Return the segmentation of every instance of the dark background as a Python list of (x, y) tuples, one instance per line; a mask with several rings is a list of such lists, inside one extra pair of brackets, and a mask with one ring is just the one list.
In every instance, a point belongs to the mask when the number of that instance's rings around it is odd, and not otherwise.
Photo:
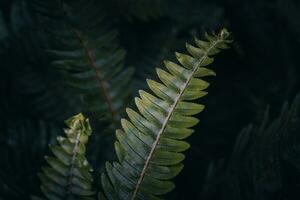
[[(138, 88), (145, 88), (145, 78), (153, 76), (154, 68), (161, 65), (164, 58), (174, 59), (173, 51), (184, 52), (185, 41), (192, 43), (193, 36), (202, 37), (205, 31), (210, 33), (225, 27), (231, 32), (234, 42), (231, 49), (223, 52), (217, 56), (212, 67), (218, 75), (208, 79), (211, 84), (208, 96), (200, 100), (206, 105), (206, 110), (199, 115), (200, 122), (195, 129), (195, 133), (188, 139), (192, 147), (186, 152), (185, 169), (175, 180), (177, 189), (167, 195), (167, 199), (227, 199), (231, 200), (264, 199), (298, 199), (300, 194), (300, 152), (296, 133), (299, 133), (298, 124), (297, 106), (282, 108), (285, 102), (292, 102), (299, 90), (300, 67), (300, 1), (284, 0), (152, 0), (98, 0), (100, 14), (105, 16), (105, 21), (111, 29), (118, 31), (119, 44), (126, 51), (125, 66), (131, 66), (135, 68), (133, 80), (132, 96), (136, 95)], [(27, 199), (30, 194), (39, 194), (39, 183), (36, 174), (44, 163), (43, 156), (48, 153), (47, 144), (53, 142), (56, 135), (62, 134), (63, 120), (82, 110), (78, 93), (69, 90), (58, 70), (50, 64), (51, 59), (45, 51), (52, 43), (45, 36), (45, 25), (40, 22), (32, 0), (0, 0), (0, 7), (0, 163), (0, 199)], [(96, 184), (98, 184), (98, 169), (102, 169), (103, 161), (91, 158), (95, 170)], [(101, 127), (95, 118), (94, 123), (96, 134), (101, 134)], [(112, 144), (101, 144), (99, 148), (110, 149)], [(242, 128), (253, 122), (253, 127), (241, 132)], [(88, 150), (92, 153), (96, 145), (92, 141)], [(264, 128), (261, 125), (264, 120), (269, 119)], [(102, 159), (113, 159), (103, 154)], [(269, 107), (269, 117), (265, 116)]]

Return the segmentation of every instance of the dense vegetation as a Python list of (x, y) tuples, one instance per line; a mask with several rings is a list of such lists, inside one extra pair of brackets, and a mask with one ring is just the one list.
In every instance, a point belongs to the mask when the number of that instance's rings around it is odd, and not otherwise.
[(214, 0), (46, 0), (13, 0), (0, 2), (0, 74), (1, 78), (0, 119), (0, 199), (110, 199), (177, 199), (234, 200), (297, 199), (300, 195), (300, 148), (299, 133), (300, 129), (299, 58), (300, 27), (299, 2), (290, 0), (260, 1)]

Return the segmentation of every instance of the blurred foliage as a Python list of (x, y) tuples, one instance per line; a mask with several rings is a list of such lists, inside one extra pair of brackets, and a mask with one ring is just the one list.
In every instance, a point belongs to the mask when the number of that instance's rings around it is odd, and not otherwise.
[[(176, 188), (167, 199), (293, 199), (299, 195), (299, 141), (297, 135), (299, 128), (293, 128), (289, 119), (296, 107), (281, 106), (285, 100), (291, 103), (299, 90), (300, 63), (299, 56), (300, 29), (299, 16), (300, 2), (295, 0), (254, 0), (250, 1), (228, 0), (123, 0), (98, 0), (99, 7), (104, 17), (104, 26), (118, 33), (118, 41), (114, 44), (125, 50), (124, 65), (126, 69), (134, 68), (132, 93), (137, 95), (137, 89), (145, 87), (143, 79), (153, 76), (155, 67), (162, 65), (162, 59), (173, 58), (173, 51), (181, 51), (185, 42), (196, 36), (202, 36), (205, 31), (217, 30), (225, 26), (233, 33), (235, 43), (233, 49), (223, 54), (215, 63), (217, 76), (212, 83), (209, 96), (203, 101), (207, 108), (204, 112), (201, 123), (195, 128), (196, 132), (190, 139), (191, 148), (187, 153), (184, 170), (176, 179)], [(43, 164), (43, 157), (46, 153), (48, 144), (59, 134), (64, 126), (62, 122), (73, 114), (84, 110), (80, 94), (69, 87), (61, 73), (50, 64), (53, 58), (45, 50), (56, 46), (47, 30), (47, 25), (36, 8), (36, 0), (9, 0), (0, 2), (0, 88), (1, 92), (0, 105), (0, 124), (1, 158), (6, 158), (1, 162), (0, 199), (24, 199), (31, 194), (38, 194), (38, 181), (35, 175)], [(98, 152), (88, 158), (97, 169), (103, 169), (103, 160), (113, 159), (111, 138), (103, 136), (113, 135), (113, 131), (102, 134), (107, 124), (103, 124), (97, 116), (91, 116), (91, 122), (95, 134), (91, 135), (88, 152)], [(251, 121), (255, 124), (239, 131)], [(61, 1), (37, 0), (46, 3)], [(266, 112), (267, 104), (271, 108)], [(99, 178), (95, 172), (95, 179)]]

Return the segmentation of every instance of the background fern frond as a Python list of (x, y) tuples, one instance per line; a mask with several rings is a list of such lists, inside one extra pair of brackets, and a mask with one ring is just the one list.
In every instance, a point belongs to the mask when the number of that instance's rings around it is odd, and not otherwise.
[(129, 117), (130, 121), (126, 119), (121, 120), (123, 130), (116, 130), (117, 139), (115, 147), (118, 158), (118, 162), (111, 163), (106, 163), (106, 172), (102, 174), (102, 184), (105, 195), (109, 199), (161, 199), (156, 197), (170, 192), (175, 187), (174, 183), (168, 180), (177, 175), (183, 167), (182, 162), (185, 156), (181, 153), (189, 148), (189, 144), (181, 140), (189, 136), (194, 131), (190, 128), (194, 126), (198, 123), (198, 119), (191, 116), (201, 112), (205, 107), (201, 104), (192, 103), (188, 101), (197, 99), (207, 94), (204, 90), (209, 86), (209, 83), (199, 78), (216, 74), (211, 70), (204, 67), (214, 62), (212, 56), (218, 53), (222, 49), (230, 48), (227, 44), (231, 42), (228, 38), (229, 34), (225, 28), (217, 35), (206, 35), (207, 41), (195, 40), (197, 47), (187, 44), (186, 47), (190, 55), (178, 53), (175, 54), (180, 65), (174, 63), (170, 61), (164, 61), (168, 72), (161, 69), (157, 69), (157, 74), (162, 83), (148, 79), (147, 82), (154, 95), (142, 90), (139, 91), (140, 97), (135, 98), (135, 102), (138, 109), (139, 113), (131, 109), (127, 109), (127, 113)]
[(72, 92), (65, 87), (57, 71), (50, 67), (49, 62), (49, 58), (43, 50), (50, 47), (50, 42), (46, 36), (41, 33), (35, 20), (35, 16), (31, 11), (29, 1), (22, 0), (15, 1), (12, 5), (9, 21), (5, 23), (2, 29), (6, 29), (8, 33), (7, 37), (0, 44), (1, 74), (5, 75), (2, 80), (4, 85), (12, 90), (17, 91), (12, 94), (8, 91), (1, 91), (6, 98), (2, 100), (7, 102), (10, 110), (1, 109), (3, 115), (9, 116), (14, 115), (18, 118), (38, 117), (40, 119), (54, 121), (61, 123), (66, 117), (76, 113), (79, 103), (79, 98), (72, 96)]
[(55, 26), (49, 31), (53, 37), (54, 47), (49, 52), (52, 56), (54, 60), (52, 64), (62, 71), (66, 83), (77, 91), (81, 96), (84, 103), (83, 107), (83, 111), (103, 118), (115, 124), (120, 119), (122, 110), (126, 104), (131, 93), (130, 86), (131, 76), (133, 72), (131, 68), (124, 68), (123, 61), (126, 52), (120, 48), (116, 39), (117, 35), (115, 31), (108, 30), (102, 10), (96, 0), (83, 1), (73, 1), (75, 2), (62, 1), (54, 11), (49, 10), (47, 14), (47, 7), (45, 8), (38, 2), (37, 10), (46, 17), (53, 12), (61, 11), (56, 16), (62, 15), (62, 20), (58, 20)]
[(57, 139), (60, 145), (50, 145), (50, 149), (56, 157), (45, 157), (50, 166), (41, 168), (43, 172), (38, 175), (42, 183), (41, 189), (46, 198), (52, 200), (55, 199), (93, 199), (92, 197), (95, 193), (92, 187), (93, 179), (91, 173), (92, 169), (89, 163), (85, 157), (86, 149), (86, 143), (88, 142), (88, 138), (92, 132), (89, 122), (82, 114), (78, 114), (65, 121), (69, 128), (64, 130), (67, 137), (58, 136)]
[[(274, 119), (270, 119), (270, 109), (268, 106), (264, 114), (259, 123), (250, 124), (241, 130), (237, 139), (231, 156), (228, 163), (224, 185), (224, 195), (231, 199), (278, 199), (282, 198), (282, 194), (288, 191), (293, 191), (291, 188), (299, 186), (293, 186), (293, 180), (284, 181), (284, 177), (288, 177), (291, 172), (294, 176), (299, 177), (300, 173), (296, 172), (299, 161), (299, 134), (300, 111), (299, 107), (300, 99), (299, 93), (291, 104), (285, 103), (282, 107), (280, 115)], [(290, 164), (290, 172), (286, 172), (282, 171), (282, 167), (286, 167)]]

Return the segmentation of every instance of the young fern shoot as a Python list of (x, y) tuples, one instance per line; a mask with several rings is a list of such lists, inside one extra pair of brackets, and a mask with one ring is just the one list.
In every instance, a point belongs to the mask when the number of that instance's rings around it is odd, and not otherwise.
[[(64, 200), (68, 199), (72, 200), (81, 199), (92, 200), (95, 193), (92, 187), (93, 179), (91, 173), (92, 169), (85, 156), (86, 148), (85, 146), (92, 131), (88, 120), (82, 114), (78, 114), (65, 121), (69, 128), (65, 129), (66, 137), (59, 136), (57, 139), (60, 145), (51, 145), (50, 148), (55, 157), (45, 157), (50, 166), (41, 168), (43, 172), (38, 175), (42, 183), (41, 189), (46, 198), (50, 200)], [(32, 199), (40, 199), (35, 197)]]
[(181, 141), (191, 135), (193, 131), (191, 128), (197, 124), (199, 120), (192, 116), (200, 112), (204, 109), (204, 105), (190, 102), (206, 95), (205, 90), (210, 84), (200, 78), (215, 75), (215, 72), (205, 67), (213, 62), (212, 56), (220, 52), (220, 50), (229, 48), (229, 33), (226, 29), (222, 29), (219, 34), (210, 35), (206, 34), (206, 41), (195, 39), (196, 47), (186, 43), (186, 48), (190, 55), (180, 53), (176, 53), (176, 57), (180, 64), (169, 61), (163, 62), (168, 70), (158, 69), (156, 71), (161, 83), (153, 80), (147, 80), (148, 85), (153, 94), (141, 90), (139, 91), (140, 97), (135, 97), (135, 103), (139, 112), (134, 111), (133, 109), (127, 108), (127, 112), (129, 119), (121, 119), (122, 129), (116, 131), (117, 140), (115, 145), (118, 161), (106, 164), (106, 170), (101, 176), (103, 192), (99, 194), (100, 199), (104, 199), (115, 200), (120, 199), (124, 200), (161, 199), (159, 196), (163, 195), (171, 191), (175, 186), (171, 179), (175, 177), (183, 168), (182, 162), (185, 157), (182, 152), (188, 149), (190, 146), (187, 142)]

